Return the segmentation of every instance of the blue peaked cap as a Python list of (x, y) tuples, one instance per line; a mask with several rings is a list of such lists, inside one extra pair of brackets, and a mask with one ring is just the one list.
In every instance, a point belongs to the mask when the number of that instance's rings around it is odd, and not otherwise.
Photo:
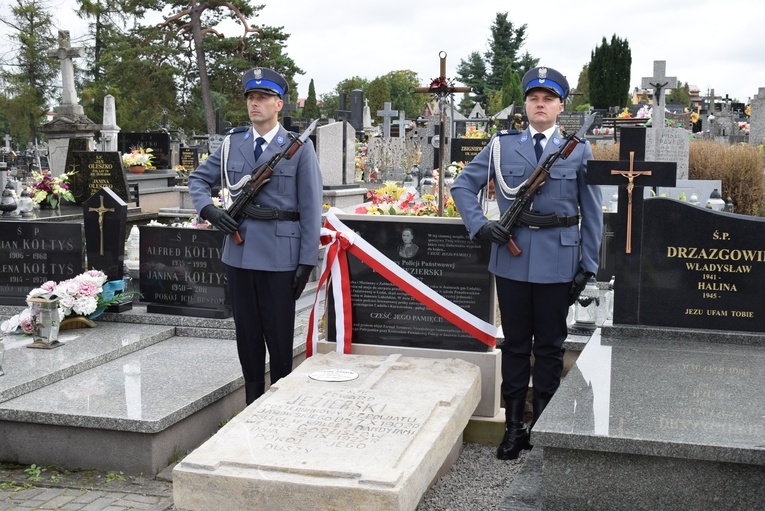
[(522, 80), (522, 87), (524, 91), (524, 98), (532, 88), (542, 88), (556, 94), (563, 102), (569, 94), (569, 85), (564, 75), (551, 68), (545, 67), (538, 67), (530, 70), (525, 74)]
[(259, 91), (267, 94), (278, 95), (281, 99), (287, 92), (289, 87), (287, 81), (282, 75), (271, 69), (267, 68), (254, 68), (245, 72), (243, 76), (242, 81), (245, 96), (252, 91)]

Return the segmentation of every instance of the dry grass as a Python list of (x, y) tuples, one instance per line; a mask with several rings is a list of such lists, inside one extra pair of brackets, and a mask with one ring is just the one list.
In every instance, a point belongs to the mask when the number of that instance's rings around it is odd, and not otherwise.
[(689, 166), (689, 179), (719, 179), (722, 183), (721, 193), (724, 198), (731, 197), (737, 213), (746, 215), (761, 216), (765, 214), (765, 174), (763, 170), (763, 160), (757, 147), (747, 144), (728, 145), (711, 141), (692, 141), (690, 145)]
[(614, 161), (619, 159), (619, 147), (618, 143), (613, 144), (605, 145), (590, 145), (593, 153), (593, 159), (598, 160)]

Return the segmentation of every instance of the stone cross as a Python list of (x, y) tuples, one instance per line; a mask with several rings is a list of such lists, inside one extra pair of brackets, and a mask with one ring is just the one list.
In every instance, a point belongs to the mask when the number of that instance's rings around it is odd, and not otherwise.
[(652, 117), (652, 127), (665, 127), (665, 104), (664, 95), (667, 88), (672, 89), (677, 88), (677, 77), (667, 77), (665, 72), (666, 68), (666, 61), (654, 61), (654, 72), (652, 77), (643, 77), (641, 86), (644, 88), (652, 88), (654, 91), (654, 105)]
[(401, 110), (399, 113), (399, 117), (396, 122), (398, 125), (398, 138), (403, 139), (405, 136), (406, 128), (406, 124), (405, 111)]
[(58, 49), (49, 51), (48, 56), (53, 57), (57, 57), (60, 61), (62, 77), (62, 105), (77, 105), (78, 102), (75, 90), (74, 69), (72, 59), (85, 57), (85, 51), (83, 47), (71, 48), (69, 31), (58, 31), (59, 46)]
[(378, 110), (376, 115), (383, 117), (383, 138), (390, 138), (390, 133), (391, 119), (398, 115), (398, 111), (391, 110), (391, 102), (384, 102), (384, 110)]

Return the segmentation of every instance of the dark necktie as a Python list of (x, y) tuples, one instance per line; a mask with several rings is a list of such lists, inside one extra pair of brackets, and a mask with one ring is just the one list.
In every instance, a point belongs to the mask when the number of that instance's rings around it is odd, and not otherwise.
[(254, 152), (256, 162), (259, 159), (263, 152), (262, 144), (266, 143), (263, 137), (259, 137), (255, 139), (256, 144)]
[(545, 135), (542, 133), (536, 133), (533, 138), (534, 138), (535, 142), (534, 148), (537, 160), (539, 161), (544, 149), (541, 143), (544, 138), (545, 140)]

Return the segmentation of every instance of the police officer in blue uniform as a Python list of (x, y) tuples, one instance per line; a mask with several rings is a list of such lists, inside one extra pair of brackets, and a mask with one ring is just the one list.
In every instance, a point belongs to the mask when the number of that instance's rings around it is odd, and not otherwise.
[[(502, 354), (502, 392), (506, 415), (506, 431), (496, 454), (499, 459), (517, 459), (521, 450), (531, 448), (529, 432), (560, 384), (563, 365), (563, 343), (567, 336), (567, 317), (569, 305), (574, 302), (586, 283), (597, 272), (602, 223), (601, 188), (586, 184), (587, 161), (593, 158), (589, 142), (578, 144), (570, 156), (555, 163), (548, 178), (535, 196), (523, 223), (511, 232), (485, 217), (478, 197), (481, 190), (493, 178), (500, 212), (504, 212), (513, 201), (518, 188), (547, 157), (564, 143), (556, 124), (557, 116), (563, 110), (569, 87), (565, 77), (552, 68), (538, 67), (527, 72), (522, 80), (524, 103), (530, 126), (524, 131), (510, 130), (498, 133), (474, 160), (465, 167), (453, 184), (451, 193), (471, 238), (492, 242), (489, 271), (495, 275), (498, 300), (505, 339), (500, 347)], [(530, 356), (534, 354), (533, 381), (533, 420), (529, 429), (524, 422), (524, 409), (531, 371)], [(506, 246), (510, 235), (522, 252), (514, 257)]]
[[(222, 260), (225, 264), (228, 291), (235, 323), (238, 353), (245, 381), (246, 403), (250, 404), (264, 393), (266, 348), (269, 356), (271, 385), (291, 372), (295, 314), (295, 302), (302, 292), (313, 269), (318, 264), (319, 234), (321, 225), (322, 187), (321, 173), (312, 143), (309, 139), (290, 160), (282, 159), (275, 168), (272, 176), (245, 211), (245, 218), (238, 223), (226, 211), (213, 205), (211, 189), (218, 184), (232, 200), (246, 184), (252, 171), (286, 148), (290, 141), (288, 133), (278, 122), (278, 113), (283, 107), (283, 96), (288, 90), (288, 83), (281, 74), (266, 68), (253, 68), (243, 75), (242, 83), (251, 125), (230, 130), (221, 147), (189, 175), (189, 192), (195, 207), (201, 216), (227, 235), (224, 245)], [(244, 241), (238, 246), (230, 236), (237, 230)]]

